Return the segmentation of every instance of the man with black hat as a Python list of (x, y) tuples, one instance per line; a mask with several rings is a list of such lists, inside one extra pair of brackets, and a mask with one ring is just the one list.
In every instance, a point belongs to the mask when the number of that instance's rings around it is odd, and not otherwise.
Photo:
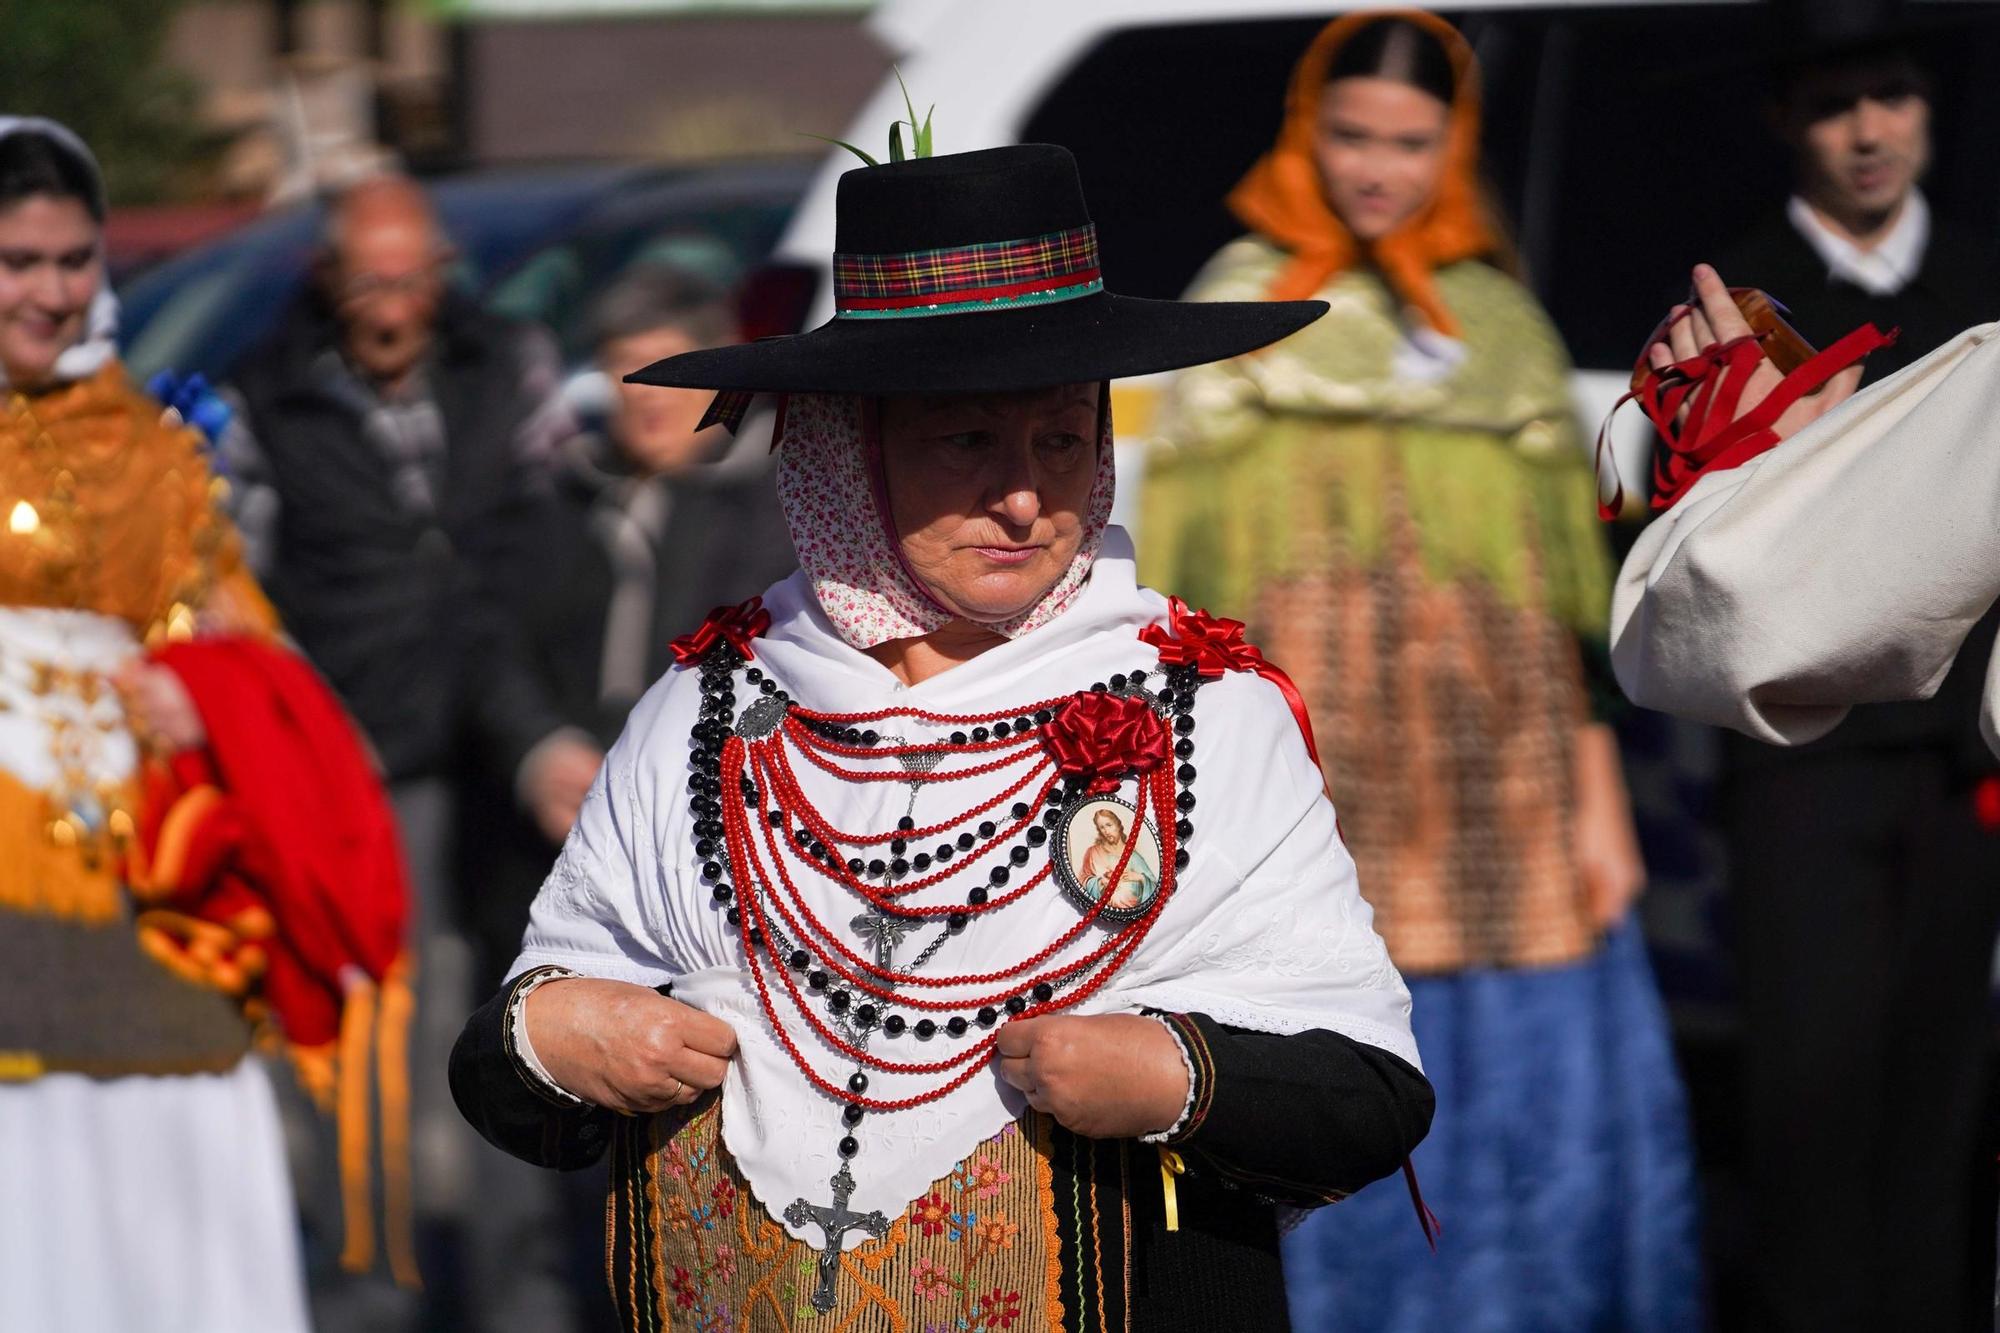
[[(1755, 1327), (1762, 1329), (1958, 1328), (1990, 1325), (1992, 1153), (1982, 1113), (1989, 1074), (1990, 1024), (1985, 998), (2000, 910), (2000, 830), (1975, 799), (1997, 770), (1978, 730), (1980, 676), (1995, 632), (1989, 613), (1932, 699), (1860, 706), (1831, 736), (1783, 749), (1725, 731), (1720, 813), (1730, 866), (1744, 1022), (1745, 1144), (1756, 1210)], [(1866, 323), (1901, 333), (1868, 359), (1866, 379), (1879, 380), (1997, 312), (2000, 280), (1992, 245), (1934, 215), (1919, 185), (1931, 157), (1932, 81), (1909, 39), (1838, 4), (1799, 9), (1793, 34), (1808, 50), (1780, 69), (1775, 121), (1796, 159), (1795, 191), (1786, 206), (1717, 265), (1730, 281), (1760, 287), (1784, 302), (1796, 327), (1821, 348)]]

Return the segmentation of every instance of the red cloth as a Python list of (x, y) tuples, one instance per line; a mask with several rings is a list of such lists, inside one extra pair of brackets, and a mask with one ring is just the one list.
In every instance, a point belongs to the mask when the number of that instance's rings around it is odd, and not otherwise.
[(1124, 774), (1149, 772), (1165, 761), (1171, 743), (1164, 723), (1146, 702), (1137, 698), (1107, 693), (1086, 692), (1065, 703), (1044, 732), (1044, 746), (1064, 775), (1089, 778), (1091, 791), (1110, 790)]
[(261, 991), (291, 1043), (311, 1047), (332, 1041), (338, 1033), (347, 978), (357, 972), (379, 983), (404, 949), (409, 893), (392, 810), (359, 739), (339, 702), (311, 668), (296, 655), (252, 639), (222, 638), (165, 646), (151, 656), (182, 679), (205, 724), (209, 741), (203, 750), (184, 752), (152, 776), (140, 835), (152, 855), (171, 804), (210, 786), (223, 798), (204, 803), (179, 883), (154, 887), (176, 891), (171, 905), (204, 920), (227, 922), (238, 917), (249, 898), (268, 910), (274, 929)]

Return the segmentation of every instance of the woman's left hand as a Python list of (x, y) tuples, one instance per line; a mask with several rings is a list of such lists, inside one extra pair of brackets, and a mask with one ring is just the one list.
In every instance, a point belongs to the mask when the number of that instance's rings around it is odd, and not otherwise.
[(1614, 735), (1608, 726), (1593, 723), (1577, 732), (1575, 747), (1574, 855), (1591, 919), (1598, 930), (1607, 929), (1623, 918), (1636, 901), (1645, 883), (1645, 872)]
[(1091, 1138), (1129, 1138), (1169, 1129), (1180, 1117), (1190, 1092), (1187, 1070), (1173, 1037), (1153, 1018), (1130, 1013), (1086, 1016), (1055, 1015), (1011, 1021), (1000, 1032), (996, 1049), (1001, 1077), (1026, 1094), (1030, 1106), (1050, 1114), (1069, 1131)]
[(114, 680), (136, 733), (155, 748), (171, 753), (204, 745), (208, 736), (202, 718), (180, 677), (167, 667), (136, 658), (121, 668)]

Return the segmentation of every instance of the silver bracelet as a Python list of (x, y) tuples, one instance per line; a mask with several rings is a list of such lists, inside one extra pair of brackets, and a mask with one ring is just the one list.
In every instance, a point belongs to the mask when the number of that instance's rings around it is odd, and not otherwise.
[(519, 1065), (540, 1087), (566, 1101), (581, 1105), (584, 1101), (559, 1085), (552, 1077), (535, 1052), (529, 1036), (525, 1016), (526, 1000), (542, 985), (553, 980), (579, 978), (582, 974), (552, 965), (518, 987), (509, 1005), (508, 1020), (511, 1042)]
[(1196, 1092), (1196, 1079), (1193, 1063), (1180, 1032), (1165, 1016), (1158, 1014), (1148, 1015), (1161, 1024), (1172, 1038), (1187, 1076), (1188, 1092), (1181, 1111), (1174, 1123), (1165, 1130), (1140, 1136), (1140, 1142), (1151, 1144), (1163, 1143), (1182, 1131), (1192, 1113)]

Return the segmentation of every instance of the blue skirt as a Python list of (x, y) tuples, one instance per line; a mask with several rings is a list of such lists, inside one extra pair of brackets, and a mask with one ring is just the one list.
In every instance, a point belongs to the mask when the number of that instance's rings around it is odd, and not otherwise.
[(1696, 1194), (1683, 1102), (1663, 1012), (1636, 924), (1628, 920), (1589, 959), (1556, 968), (1479, 970), (1411, 981), (1415, 1037), (1439, 1101), (1433, 1128), (1413, 1158), (1426, 1199), (1443, 1224), (1436, 1255), (1424, 1242), (1400, 1174), (1309, 1215), (1284, 1241), (1284, 1261), (1293, 1326), (1301, 1333), (1684, 1333), (1703, 1327)]

